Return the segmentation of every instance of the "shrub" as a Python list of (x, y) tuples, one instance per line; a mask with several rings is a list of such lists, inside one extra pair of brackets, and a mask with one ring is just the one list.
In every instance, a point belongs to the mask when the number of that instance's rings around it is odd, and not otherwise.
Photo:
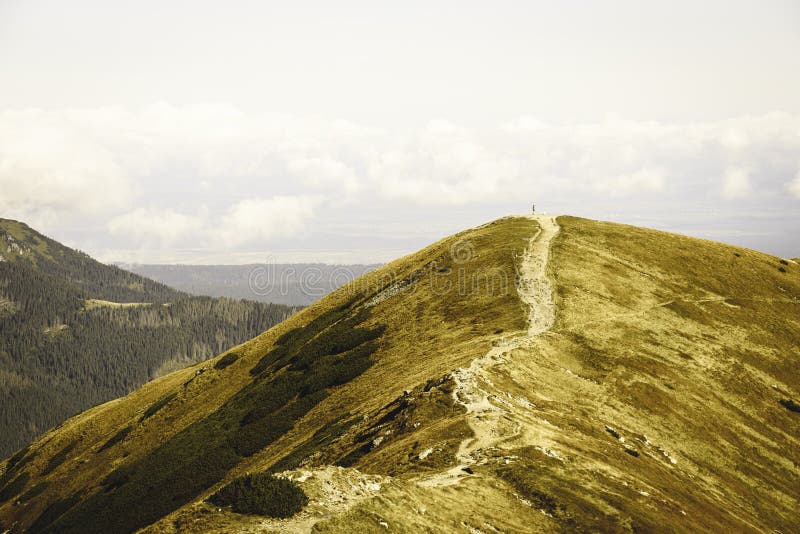
[(224, 369), (229, 366), (235, 362), (239, 359), (239, 355), (236, 353), (228, 353), (223, 356), (215, 363), (214, 367), (216, 370), (220, 370)]
[(323, 449), (340, 437), (353, 425), (359, 421), (359, 418), (355, 417), (347, 421), (342, 417), (328, 424), (316, 431), (314, 435), (290, 453), (282, 458), (268, 469), (270, 473), (277, 473), (283, 471), (297, 468), (308, 457), (316, 451)]
[(71, 497), (59, 500), (50, 505), (37, 519), (29, 528), (28, 532), (33, 533), (45, 531), (50, 524), (61, 516), (81, 500), (78, 495), (73, 495)]
[(143, 421), (152, 416), (168, 404), (172, 400), (177, 397), (177, 393), (171, 393), (162, 398), (146, 409), (145, 413), (140, 420), (140, 422)]
[(24, 472), (16, 478), (2, 489), (0, 492), (0, 503), (7, 501), (22, 491), (27, 483), (30, 477), (27, 472)]
[(555, 497), (546, 493), (539, 488), (540, 483), (537, 479), (535, 473), (523, 467), (513, 466), (501, 468), (498, 472), (499, 476), (508, 482), (526, 499), (531, 502), (534, 508), (542, 510), (546, 512), (551, 516), (558, 517), (566, 515), (567, 511), (565, 507), (557, 501)]
[(50, 459), (44, 469), (39, 475), (46, 475), (52, 472), (58, 467), (67, 459), (67, 455), (74, 449), (78, 442), (73, 442), (62, 449), (53, 456)]
[[(18, 451), (12, 456), (9, 459), (6, 466), (6, 470), (11, 470), (18, 467), (22, 465), (31, 459), (32, 455), (26, 459), (25, 457), (29, 450), (30, 450), (30, 446), (26, 446)], [(25, 458), (26, 460), (26, 462), (21, 461)]]
[(30, 489), (20, 496), (19, 500), (22, 502), (25, 502), (41, 494), (51, 485), (50, 481), (44, 481), (31, 487)]
[(0, 476), (0, 488), (3, 488), (20, 470), (24, 466), (31, 461), (34, 456), (33, 454), (26, 456), (31, 447), (27, 446), (16, 453), (11, 457), (9, 459), (6, 464), (6, 469), (2, 476)]
[(106, 450), (110, 448), (120, 442), (124, 440), (127, 435), (132, 431), (133, 427), (129, 425), (118, 432), (112, 437), (97, 451), (98, 453)]
[(278, 518), (287, 518), (299, 512), (308, 502), (308, 498), (301, 488), (294, 482), (287, 479), (279, 478), (267, 473), (259, 473), (237, 478), (213, 495), (209, 500), (214, 504), (220, 506), (230, 506), (234, 512), (245, 514), (255, 514)]
[(793, 412), (800, 413), (800, 404), (795, 403), (792, 399), (782, 399), (778, 402), (787, 409)]

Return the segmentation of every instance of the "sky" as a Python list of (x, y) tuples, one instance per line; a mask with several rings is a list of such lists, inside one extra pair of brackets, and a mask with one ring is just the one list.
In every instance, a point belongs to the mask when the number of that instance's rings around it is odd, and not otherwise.
[(646, 226), (740, 245), (787, 257), (800, 257), (800, 3), (793, 1), (496, 1), (314, 2), (228, 1), (0, 0), (0, 217), (22, 220), (49, 236), (108, 262), (224, 264), (278, 262), (374, 263), (388, 261), (452, 233), (506, 215), (536, 210)]

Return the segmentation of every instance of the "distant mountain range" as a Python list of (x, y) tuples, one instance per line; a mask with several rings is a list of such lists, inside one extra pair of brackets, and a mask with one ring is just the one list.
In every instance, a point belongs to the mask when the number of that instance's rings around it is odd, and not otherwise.
[(0, 218), (0, 456), (7, 455), (66, 418), (91, 406), (125, 394), (144, 383), (165, 373), (205, 359), (242, 342), (290, 316), (296, 309), (280, 305), (192, 296), (136, 274), (97, 262), (84, 253), (69, 248), (40, 234), (21, 222)]
[(267, 263), (242, 265), (177, 265), (155, 264), (117, 264), (121, 267), (140, 275), (194, 295), (235, 298), (297, 306), (307, 306), (344, 284), (379, 266), (379, 265), (276, 264)]

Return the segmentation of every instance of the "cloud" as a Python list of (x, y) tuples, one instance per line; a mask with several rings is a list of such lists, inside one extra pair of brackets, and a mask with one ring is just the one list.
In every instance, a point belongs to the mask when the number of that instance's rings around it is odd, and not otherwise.
[(723, 196), (728, 199), (736, 199), (746, 197), (751, 191), (750, 177), (748, 171), (740, 168), (730, 168), (725, 171), (723, 178)]
[(664, 190), (665, 180), (665, 170), (648, 167), (644, 167), (630, 173), (622, 173), (605, 180), (600, 180), (596, 185), (596, 189), (601, 192), (608, 193), (614, 196), (626, 195), (632, 192), (658, 192)]
[(341, 192), (349, 196), (357, 193), (360, 187), (359, 178), (353, 169), (345, 163), (327, 156), (291, 159), (287, 166), (292, 175), (298, 178), (300, 182), (316, 191), (323, 189)]
[(163, 247), (172, 245), (180, 240), (200, 231), (205, 223), (203, 217), (186, 215), (166, 209), (146, 208), (140, 208), (112, 218), (107, 225), (109, 231), (112, 235), (129, 237), (137, 242), (151, 244), (156, 243)]
[(550, 124), (525, 115), (496, 126), (470, 127), (439, 118), (415, 128), (389, 131), (343, 121), (265, 113), (247, 113), (226, 103), (181, 106), (158, 103), (139, 109), (0, 110), (0, 216), (18, 216), (48, 232), (68, 225), (107, 228), (106, 242), (117, 250), (127, 242), (139, 247), (233, 248), (245, 245), (264, 249), (284, 237), (318, 232), (333, 219), (358, 221), (379, 234), (388, 224), (459, 212), (494, 213), (535, 202), (543, 207), (550, 203), (591, 208), (601, 205), (626, 210), (656, 202), (665, 209), (715, 210), (734, 198), (739, 208), (761, 209), (767, 202), (790, 212), (800, 199), (800, 176), (796, 176), (800, 141), (800, 115), (776, 113), (693, 123), (663, 123), (610, 116), (600, 123)]
[(135, 188), (124, 166), (120, 164), (114, 152), (91, 139), (77, 126), (60, 113), (30, 110), (0, 112), (0, 210), (26, 218), (53, 215), (87, 215), (110, 212), (126, 204), (130, 199)]
[(225, 248), (232, 248), (251, 241), (291, 237), (298, 235), (309, 225), (314, 214), (314, 208), (318, 201), (314, 197), (304, 196), (275, 196), (267, 198), (257, 198), (244, 200), (234, 205), (222, 219), (219, 226), (213, 233), (215, 241)]
[(800, 200), (800, 171), (798, 171), (795, 176), (794, 180), (793, 180), (787, 184), (787, 190), (793, 195)]
[[(673, 124), (626, 120), (612, 115), (603, 122), (584, 124), (548, 124), (526, 115), (494, 127), (466, 127), (439, 118), (411, 131), (386, 131), (342, 121), (271, 114), (248, 114), (227, 103), (179, 106), (159, 103), (137, 110), (111, 108), (35, 111), (7, 111), (0, 114), (0, 184), (4, 185), (0, 206), (92, 214), (129, 206), (134, 195), (136, 208), (153, 204), (153, 196), (166, 189), (167, 200), (177, 199), (185, 191), (209, 195), (223, 191), (231, 203), (248, 197), (254, 186), (268, 186), (271, 195), (296, 196), (322, 195), (331, 203), (374, 198), (414, 205), (460, 205), (512, 201), (520, 196), (560, 194), (624, 196), (717, 194), (719, 200), (785, 189), (785, 176), (800, 150), (800, 116), (777, 113), (701, 123)], [(723, 188), (713, 185), (718, 176), (723, 176)]]

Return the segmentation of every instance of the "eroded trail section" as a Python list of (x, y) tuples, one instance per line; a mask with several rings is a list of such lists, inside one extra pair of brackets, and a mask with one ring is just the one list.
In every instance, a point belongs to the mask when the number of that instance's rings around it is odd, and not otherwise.
[(552, 328), (555, 318), (555, 306), (553, 296), (553, 286), (547, 272), (551, 242), (560, 229), (554, 216), (532, 216), (540, 225), (540, 229), (530, 241), (520, 265), (517, 290), (521, 300), (529, 307), (527, 333), (500, 340), (483, 356), (473, 361), (469, 367), (457, 369), (453, 374), (457, 385), (453, 394), (456, 402), (466, 407), (468, 421), (475, 435), (461, 443), (457, 455), (458, 465), (446, 472), (422, 479), (418, 482), (423, 485), (447, 485), (456, 483), (468, 473), (469, 467), (485, 460), (485, 451), (498, 448), (504, 443), (518, 436), (520, 426), (513, 418), (513, 404), (524, 408), (528, 402), (525, 398), (516, 398), (495, 388), (488, 371), (508, 360), (512, 351), (529, 346), (533, 339)]

